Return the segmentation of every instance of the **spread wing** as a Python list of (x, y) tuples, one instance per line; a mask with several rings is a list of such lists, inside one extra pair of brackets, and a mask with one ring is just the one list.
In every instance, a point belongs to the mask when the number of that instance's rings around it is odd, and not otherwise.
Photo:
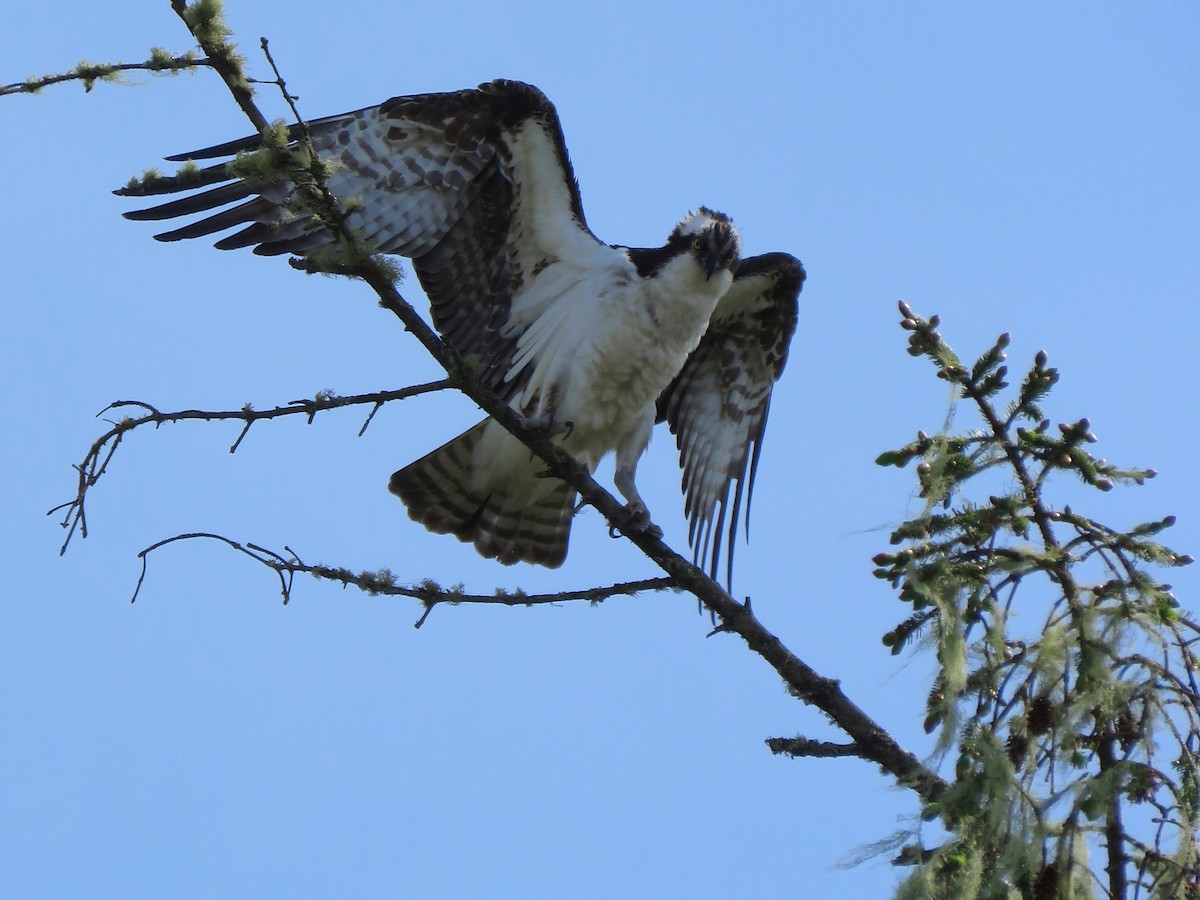
[(722, 535), (728, 512), (727, 584), (731, 585), (734, 545), (742, 499), (745, 492), (747, 535), (750, 502), (774, 382), (781, 375), (797, 320), (798, 297), (806, 275), (800, 261), (785, 253), (770, 253), (740, 261), (731, 289), (720, 300), (703, 339), (658, 401), (658, 421), (666, 420), (678, 440), (690, 544), (699, 565), (709, 564), (710, 573), (715, 579), (721, 553)]
[[(530, 379), (530, 366), (517, 366), (522, 378), (510, 374), (521, 336), (535, 318), (565, 294), (577, 301), (580, 276), (604, 265), (621, 265), (618, 253), (597, 240), (586, 226), (578, 189), (554, 106), (535, 86), (499, 79), (473, 90), (397, 97), (376, 106), (307, 123), (315, 151), (331, 164), (327, 186), (343, 204), (353, 201), (347, 222), (380, 251), (409, 257), (431, 303), (434, 325), (461, 356), (479, 358), (481, 380), (508, 400)], [(175, 201), (125, 214), (134, 220), (161, 220), (201, 213), (205, 217), (155, 236), (164, 241), (201, 237), (241, 226), (214, 244), (221, 249), (252, 247), (259, 255), (302, 254), (332, 243), (326, 229), (295, 202), (295, 185), (285, 178), (238, 178), (227, 173), (226, 160), (193, 172), (144, 182), (115, 192), (130, 197), (199, 190)], [(174, 161), (215, 159), (257, 149), (262, 140), (255, 136), (172, 157)], [(289, 131), (295, 147), (302, 133), (297, 125)], [(533, 290), (532, 307), (521, 296)]]

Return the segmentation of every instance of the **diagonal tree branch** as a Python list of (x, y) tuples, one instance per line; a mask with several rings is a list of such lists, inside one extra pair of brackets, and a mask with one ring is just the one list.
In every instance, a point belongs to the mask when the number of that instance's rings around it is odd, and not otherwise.
[[(384, 260), (364, 252), (338, 203), (324, 186), (324, 173), (316, 153), (310, 152), (312, 181), (307, 184), (297, 182), (297, 194), (325, 223), (352, 260), (339, 266), (339, 273), (357, 276), (376, 291), (380, 305), (395, 315), (447, 372), (454, 385), (547, 463), (551, 475), (569, 483), (581, 496), (660, 567), (677, 586), (691, 593), (722, 620), (722, 630), (737, 634), (775, 669), (796, 696), (819, 709), (854, 740), (862, 758), (876, 763), (928, 802), (936, 798), (947, 788), (947, 783), (898, 743), (843, 693), (837, 680), (823, 677), (792, 653), (786, 646), (753, 615), (748, 604), (739, 603), (701, 570), (648, 532), (625, 528), (628, 518), (622, 505), (591, 478), (585, 467), (555, 446), (544, 434), (521, 428), (518, 413), (476, 382), (469, 370), (394, 288), (395, 270)], [(172, 4), (208, 57), (223, 62), (214, 66), (252, 123), (262, 130), (267, 120), (257, 108), (240, 67), (228, 62), (237, 58), (223, 42), (228, 30), (217, 19), (210, 4), (199, 3), (189, 7), (184, 0), (172, 0)]]

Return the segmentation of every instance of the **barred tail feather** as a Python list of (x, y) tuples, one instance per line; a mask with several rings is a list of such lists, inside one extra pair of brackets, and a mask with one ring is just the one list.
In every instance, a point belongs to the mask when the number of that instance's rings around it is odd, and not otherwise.
[(531, 459), (529, 472), (481, 489), (473, 484), (472, 471), (475, 455), (487, 425), (485, 421), (390, 476), (389, 489), (406, 504), (410, 517), (434, 533), (452, 533), (462, 541), (471, 542), (482, 556), (510, 565), (522, 560), (556, 569), (566, 557), (576, 492), (563, 481), (551, 481), (549, 492), (530, 502), (527, 491), (512, 490), (524, 480), (521, 475), (535, 476), (537, 463)]

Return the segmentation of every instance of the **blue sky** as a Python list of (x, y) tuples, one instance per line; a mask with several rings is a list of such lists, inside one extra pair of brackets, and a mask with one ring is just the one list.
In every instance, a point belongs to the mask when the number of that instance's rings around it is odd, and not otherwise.
[[(62, 534), (44, 511), (73, 496), (73, 465), (105, 426), (93, 416), (113, 399), (141, 399), (166, 408), (271, 406), (327, 389), (353, 394), (435, 378), (436, 368), (362, 286), (295, 274), (284, 263), (192, 244), (157, 245), (109, 191), (163, 156), (246, 134), (246, 122), (211, 72), (84, 92), (76, 84), (0, 101), (8, 158), (0, 174), (7, 214), (0, 219), (7, 438), (3, 443), (5, 600), (0, 606), (1, 764), (0, 881), (19, 896), (749, 896), (777, 890), (812, 897), (884, 896), (898, 875), (881, 859), (846, 870), (837, 863), (909, 822), (914, 802), (861, 761), (783, 761), (764, 749), (766, 736), (839, 737), (734, 638), (714, 637), (688, 597), (664, 595), (554, 608), (441, 608), (416, 632), (417, 606), (304, 581), (284, 608), (271, 575), (216, 545), (178, 544), (153, 556), (140, 600), (129, 606), (141, 548), (180, 531), (209, 530), (354, 568), (389, 567), (405, 579), (543, 591), (658, 574), (590, 512), (576, 522), (568, 564), (556, 572), (496, 566), (450, 538), (425, 534), (386, 490), (389, 473), (469, 426), (479, 413), (458, 396), (423, 397), (384, 409), (361, 439), (357, 412), (257, 425), (232, 457), (236, 426), (185, 424), (130, 436), (89, 501), (90, 536), (58, 558)], [(878, 640), (906, 610), (869, 573), (890, 527), (917, 509), (910, 473), (875, 468), (874, 456), (944, 422), (948, 397), (925, 363), (908, 358), (894, 303), (943, 316), (943, 335), (968, 356), (1008, 329), (1014, 369), (1045, 347), (1064, 378), (1047, 406), (1056, 421), (1090, 416), (1106, 458), (1160, 470), (1148, 487), (1092, 495), (1065, 481), (1058, 496), (1117, 526), (1177, 513), (1168, 541), (1183, 553), (1200, 550), (1196, 437), (1200, 119), (1197, 8), (1167, 3), (1136, 15), (1120, 4), (993, 6), (934, 4), (610, 4), (580, 12), (566, 5), (229, 3), (228, 17), (260, 77), (257, 37), (265, 34), (306, 116), (331, 114), (406, 93), (454, 89), (502, 76), (534, 82), (558, 105), (592, 230), (611, 243), (657, 245), (686, 210), (706, 203), (735, 217), (750, 253), (785, 249), (810, 272), (789, 365), (775, 394), (748, 546), (739, 547), (737, 584), (766, 625), (920, 755), (933, 747), (921, 730), (928, 663), (890, 655)], [(138, 61), (152, 44), (183, 51), (191, 44), (166, 2), (47, 3), (11, 9), (0, 37), (1, 82), (94, 60)], [(667, 536), (682, 548), (686, 534), (672, 440), (660, 433), (639, 472), (639, 486)], [(1185, 606), (1195, 597), (1195, 573), (1170, 573)], [(260, 100), (272, 116), (285, 111), (268, 89)], [(401, 289), (422, 307), (415, 279)]]

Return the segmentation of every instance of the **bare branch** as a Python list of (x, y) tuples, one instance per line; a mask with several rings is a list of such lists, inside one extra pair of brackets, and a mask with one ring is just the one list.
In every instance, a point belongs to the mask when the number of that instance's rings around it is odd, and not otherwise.
[(203, 539), (220, 542), (247, 556), (276, 573), (280, 580), (283, 603), (287, 604), (291, 598), (294, 575), (303, 574), (357, 588), (371, 595), (400, 596), (419, 600), (426, 608), (414, 627), (420, 628), (436, 605), (484, 604), (518, 606), (553, 604), (583, 600), (595, 604), (617, 595), (631, 596), (645, 592), (659, 591), (675, 587), (670, 578), (659, 578), (619, 583), (607, 586), (539, 594), (528, 594), (520, 590), (513, 592), (498, 589), (494, 594), (486, 595), (464, 593), (461, 586), (444, 588), (429, 579), (414, 585), (402, 585), (390, 570), (352, 572), (346, 568), (304, 563), (290, 547), (284, 547), (287, 556), (255, 544), (239, 542), (222, 535), (205, 532), (191, 532), (160, 540), (138, 553), (143, 567), (130, 602), (136, 601), (146, 574), (148, 557), (154, 551), (179, 541)]
[(288, 105), (296, 122), (308, 128), (295, 102), (299, 97), (290, 93), (287, 89), (286, 83), (269, 49), (269, 40), (265, 37), (260, 37), (260, 46), (276, 78), (270, 82), (277, 85), (285, 101)]
[(48, 516), (64, 509), (62, 525), (68, 532), (60, 549), (60, 555), (65, 552), (77, 529), (84, 539), (87, 535), (85, 504), (87, 492), (105, 472), (116, 450), (126, 434), (139, 427), (152, 424), (157, 428), (164, 424), (192, 420), (212, 421), (235, 420), (244, 422), (244, 427), (230, 448), (231, 453), (235, 452), (253, 423), (291, 415), (304, 415), (310, 425), (318, 412), (350, 406), (370, 404), (374, 407), (359, 432), (360, 437), (379, 408), (386, 403), (449, 388), (451, 384), (447, 379), (395, 390), (345, 396), (339, 396), (330, 391), (323, 391), (313, 398), (293, 401), (287, 405), (265, 410), (255, 410), (248, 405), (239, 410), (219, 411), (189, 409), (163, 413), (146, 402), (125, 400), (113, 402), (97, 415), (102, 417), (107, 411), (132, 407), (147, 411), (139, 417), (126, 417), (114, 423), (112, 428), (95, 440), (77, 468), (78, 476), (77, 493), (74, 499), (49, 510)]

